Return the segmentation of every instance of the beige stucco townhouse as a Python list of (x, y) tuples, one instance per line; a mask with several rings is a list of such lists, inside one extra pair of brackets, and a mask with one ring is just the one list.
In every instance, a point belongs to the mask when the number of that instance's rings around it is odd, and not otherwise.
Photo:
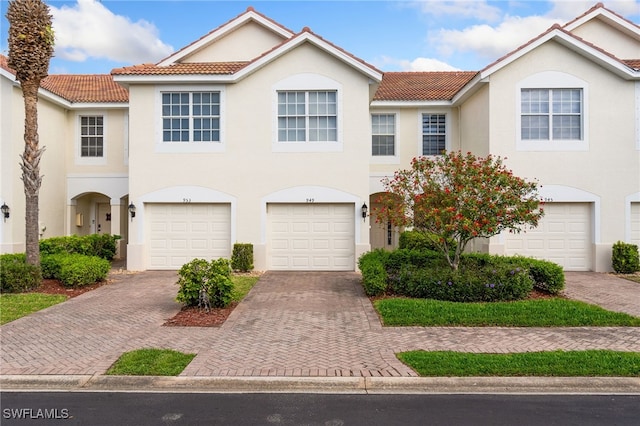
[[(619, 240), (640, 244), (640, 27), (599, 4), (564, 26), (556, 26), (478, 72), (382, 72), (307, 29), (295, 33), (251, 8), (160, 62), (115, 69), (110, 76), (51, 76), (43, 83), (40, 107), (41, 142), (48, 147), (43, 160), (44, 181), (41, 198), (42, 236), (110, 232), (124, 236), (119, 255), (126, 257), (128, 270), (176, 269), (192, 258), (230, 257), (234, 242), (252, 243), (257, 270), (355, 270), (358, 257), (372, 248), (394, 248), (398, 242), (398, 230), (362, 212), (365, 205), (370, 214), (383, 187), (380, 180), (420, 155), (437, 155), (444, 149), (505, 156), (507, 165), (518, 175), (539, 180), (547, 214), (538, 228), (522, 234), (505, 234), (474, 243), (474, 249), (496, 253), (528, 255), (553, 260), (568, 270), (609, 271), (612, 244)], [(24, 251), (24, 204), (17, 160), (22, 148), (22, 106), (19, 88), (3, 57), (0, 62), (2, 169), (0, 201), (11, 207), (11, 215), (0, 224), (1, 252)]]

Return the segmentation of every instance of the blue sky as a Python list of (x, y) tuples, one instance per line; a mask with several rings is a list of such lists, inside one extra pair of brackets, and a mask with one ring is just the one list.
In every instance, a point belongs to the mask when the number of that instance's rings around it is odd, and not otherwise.
[[(65, 1), (49, 0), (56, 34), (56, 52), (50, 66), (50, 73), (109, 73), (112, 68), (134, 64), (157, 61), (195, 40), (253, 6), (258, 11), (296, 32), (306, 26), (319, 35), (385, 71), (414, 70), (478, 70), (556, 23), (563, 24), (583, 13), (595, 4), (596, 0), (513, 0), (494, 1), (484, 0), (358, 1), (293, 1), (143, 0), (83, 0)], [(640, 0), (602, 1), (609, 8), (636, 23), (640, 23)], [(9, 0), (0, 0), (0, 11), (2, 15), (0, 51), (7, 55), (8, 22), (5, 17)]]

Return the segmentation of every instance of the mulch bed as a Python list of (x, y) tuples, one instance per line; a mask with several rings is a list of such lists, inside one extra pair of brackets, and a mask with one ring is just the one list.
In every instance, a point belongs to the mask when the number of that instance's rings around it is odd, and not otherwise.
[(32, 291), (38, 293), (61, 295), (65, 295), (71, 298), (76, 297), (82, 294), (100, 287), (109, 284), (109, 281), (104, 281), (93, 284), (80, 287), (68, 288), (62, 285), (59, 280), (47, 279), (43, 279), (41, 286)]
[(214, 308), (207, 312), (203, 309), (196, 307), (184, 307), (173, 317), (163, 324), (165, 326), (181, 326), (204, 327), (220, 327), (226, 320), (238, 303), (234, 302), (225, 308)]

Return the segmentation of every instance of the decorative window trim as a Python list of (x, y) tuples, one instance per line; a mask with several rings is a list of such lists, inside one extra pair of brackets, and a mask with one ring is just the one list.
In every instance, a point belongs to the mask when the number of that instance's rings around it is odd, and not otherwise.
[[(225, 87), (221, 85), (164, 85), (155, 87), (155, 118), (154, 116), (155, 128), (154, 136), (155, 142), (155, 152), (164, 153), (207, 153), (224, 152), (226, 148), (225, 137), (225, 122), (226, 110)], [(220, 142), (167, 142), (163, 141), (162, 94), (167, 92), (219, 92), (220, 96)]]
[[(278, 82), (272, 86), (272, 152), (342, 152), (344, 148), (343, 143), (342, 95), (343, 91), (342, 84), (332, 79), (318, 74), (310, 73), (303, 73), (290, 76)], [(336, 92), (336, 115), (337, 137), (337, 141), (317, 142), (312, 142), (308, 141), (300, 142), (282, 142), (278, 140), (278, 93), (284, 91), (297, 91), (302, 92), (325, 91), (332, 91)]]
[(423, 125), (422, 120), (424, 114), (433, 115), (445, 115), (445, 151), (451, 151), (451, 115), (450, 111), (446, 110), (418, 110), (418, 133), (417, 150), (418, 156), (435, 156), (433, 155), (427, 155), (423, 154)]
[[(75, 141), (75, 164), (79, 165), (98, 166), (107, 165), (108, 147), (108, 117), (105, 111), (99, 110), (86, 110), (84, 111), (78, 111), (75, 115), (75, 130), (76, 134)], [(82, 117), (97, 117), (99, 116), (103, 118), (103, 125), (102, 123), (103, 131), (102, 137), (103, 143), (103, 155), (100, 157), (83, 157), (81, 154), (82, 145), (81, 122)]]
[[(589, 151), (589, 107), (588, 103), (589, 97), (589, 87), (587, 82), (572, 75), (566, 73), (555, 71), (547, 71), (534, 74), (520, 81), (516, 85), (516, 114), (515, 118), (516, 126), (516, 133), (515, 138), (517, 151)], [(521, 97), (522, 89), (582, 89), (582, 140), (523, 140), (521, 137)]]
[(393, 115), (395, 118), (395, 126), (394, 155), (373, 155), (371, 152), (370, 159), (371, 164), (400, 164), (400, 158), (399, 154), (400, 148), (399, 142), (400, 138), (400, 131), (399, 120), (400, 114), (398, 110), (377, 110), (375, 111), (370, 111), (370, 124), (371, 138), (369, 147), (371, 151), (373, 141), (372, 140), (373, 136), (372, 119), (374, 115)]

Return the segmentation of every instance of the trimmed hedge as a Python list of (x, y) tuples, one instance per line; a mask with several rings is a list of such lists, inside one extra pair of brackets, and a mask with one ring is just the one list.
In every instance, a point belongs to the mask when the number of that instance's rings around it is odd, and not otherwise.
[(96, 256), (88, 256), (80, 254), (56, 254), (43, 256), (41, 262), (43, 274), (45, 278), (57, 279), (66, 287), (78, 287), (93, 284), (106, 279), (111, 266), (109, 261)]
[(231, 278), (231, 265), (229, 260), (221, 258), (210, 262), (204, 259), (195, 259), (183, 265), (178, 273), (179, 279), (177, 283), (180, 287), (176, 299), (178, 301), (184, 303), (188, 306), (197, 306), (199, 301), (199, 295), (202, 288), (206, 288), (211, 307), (217, 307), (219, 308), (228, 306), (232, 299), (233, 285)]
[[(441, 249), (435, 244), (434, 239), (441, 238), (434, 234), (413, 230), (408, 231), (404, 231), (400, 234), (399, 241), (399, 249), (420, 250), (429, 250), (438, 251)], [(455, 247), (453, 240), (449, 240), (449, 247)]]
[(418, 250), (400, 249), (392, 252), (377, 250), (366, 253), (359, 258), (359, 266), (362, 276), (363, 287), (367, 296), (378, 296), (386, 293), (404, 296), (464, 302), (481, 301), (518, 300), (526, 297), (534, 287), (552, 294), (558, 294), (564, 287), (565, 281), (564, 272), (560, 266), (552, 262), (517, 256), (512, 257), (491, 255), (484, 253), (464, 254), (461, 258), (461, 263), (458, 271), (453, 271), (440, 253), (432, 250)]
[(59, 237), (54, 237), (42, 240), (39, 242), (41, 254), (57, 254), (61, 253), (74, 254), (81, 254), (89, 256), (96, 256), (111, 261), (115, 257), (117, 241), (122, 238), (118, 235), (104, 234), (92, 234), (83, 236), (74, 235)]
[(612, 267), (616, 273), (629, 274), (640, 271), (640, 255), (638, 251), (638, 245), (626, 243), (619, 241), (612, 246)]
[(248, 272), (254, 269), (253, 260), (253, 245), (249, 243), (234, 243), (233, 250), (231, 260), (231, 266), (233, 270), (244, 272)]
[(26, 263), (26, 256), (23, 252), (22, 254), (6, 254), (0, 255), (0, 293), (13, 293), (30, 291), (38, 287), (42, 282), (41, 269), (37, 266), (31, 265)]

